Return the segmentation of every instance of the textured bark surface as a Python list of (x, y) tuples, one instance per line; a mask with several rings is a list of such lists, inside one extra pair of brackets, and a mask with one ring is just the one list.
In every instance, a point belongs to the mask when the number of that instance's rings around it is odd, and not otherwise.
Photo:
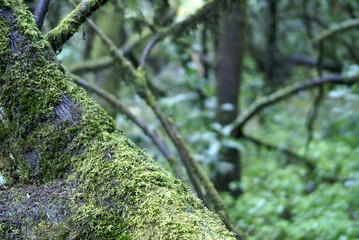
[(114, 121), (80, 89), (71, 81), (57, 60), (49, 43), (41, 37), (40, 33), (36, 28), (31, 14), (19, 0), (0, 1), (0, 128), (0, 170), (13, 186), (0, 191), (0, 239), (17, 239), (21, 238), (42, 239), (228, 239), (234, 239), (234, 235), (226, 229), (218, 216), (207, 210), (199, 200), (191, 194), (187, 186), (163, 170), (145, 153), (131, 142), (116, 126)]

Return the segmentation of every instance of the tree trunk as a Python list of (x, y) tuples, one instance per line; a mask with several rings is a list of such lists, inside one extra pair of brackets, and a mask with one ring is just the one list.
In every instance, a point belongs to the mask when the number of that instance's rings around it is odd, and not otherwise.
[(268, 16), (267, 49), (266, 47), (267, 52), (266, 54), (267, 56), (265, 76), (266, 78), (266, 84), (269, 90), (277, 88), (281, 84), (281, 80), (278, 72), (279, 71), (278, 66), (278, 58), (279, 56), (277, 44), (277, 31), (278, 27), (277, 20), (277, 16), (278, 0), (268, 0)]
[[(226, 125), (231, 123), (235, 120), (239, 113), (239, 95), (242, 66), (245, 44), (245, 1), (242, 1), (240, 4), (236, 4), (231, 8), (227, 10), (225, 19), (224, 20), (224, 30), (220, 50), (219, 48), (217, 71), (217, 97), (218, 105), (217, 120), (222, 125)], [(233, 181), (240, 181), (241, 176), (240, 157), (240, 152), (236, 149), (224, 147), (222, 152), (220, 162), (216, 169), (221, 169), (221, 162), (230, 165), (230, 171), (217, 171), (215, 174), (214, 181), (216, 188), (220, 191), (230, 191), (229, 187), (229, 183)], [(241, 134), (237, 130), (232, 133), (233, 138)], [(238, 190), (231, 192), (238, 196)]]
[(117, 127), (114, 121), (80, 89), (71, 81), (58, 61), (48, 42), (43, 39), (34, 24), (31, 14), (20, 0), (0, 0), (0, 141), (1, 152), (0, 169), (12, 186), (0, 191), (0, 239), (176, 239), (234, 239), (233, 234), (226, 230), (219, 217), (204, 207), (202, 203), (190, 193), (188, 187), (156, 165), (150, 157), (130, 141)]

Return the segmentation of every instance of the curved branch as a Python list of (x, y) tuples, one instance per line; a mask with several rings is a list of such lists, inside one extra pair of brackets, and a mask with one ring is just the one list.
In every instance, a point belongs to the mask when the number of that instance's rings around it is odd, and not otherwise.
[(320, 86), (326, 84), (340, 84), (349, 85), (354, 83), (358, 81), (359, 77), (357, 76), (348, 79), (341, 75), (337, 74), (318, 78), (313, 80), (306, 83), (300, 83), (289, 86), (279, 90), (267, 96), (260, 98), (250, 105), (248, 109), (235, 120), (231, 127), (232, 130), (236, 128), (243, 129), (244, 125), (254, 116), (265, 108), (293, 95), (303, 90), (305, 90)]
[(344, 31), (359, 27), (359, 19), (351, 19), (344, 22), (337, 24), (334, 25), (320, 33), (317, 37), (313, 39), (313, 43), (314, 45), (318, 45), (323, 41), (328, 38), (332, 37), (334, 35)]
[(227, 1), (219, 0), (214, 0), (207, 3), (193, 14), (188, 17), (184, 20), (173, 25), (172, 26), (159, 29), (156, 34), (148, 44), (145, 49), (142, 56), (141, 61), (140, 67), (143, 67), (145, 65), (145, 61), (148, 55), (155, 45), (162, 40), (167, 37), (171, 35), (176, 36), (180, 35), (194, 27), (195, 27), (200, 23), (208, 20), (208, 18), (218, 13), (219, 9), (224, 9), (228, 5)]
[(48, 10), (48, 6), (49, 6), (51, 0), (38, 0), (35, 10), (34, 14), (35, 18), (35, 22), (38, 28), (41, 30), (45, 17), (46, 14)]
[(109, 0), (84, 0), (69, 14), (61, 21), (59, 25), (46, 34), (45, 38), (49, 41), (51, 45), (55, 52), (58, 52), (67, 41), (72, 37), (74, 33), (76, 33), (80, 26), (87, 20), (89, 16), (93, 13), (100, 7), (105, 4)]
[(156, 34), (149, 42), (146, 46), (141, 57), (141, 59), (139, 67), (143, 68), (145, 64), (147, 58), (150, 52), (158, 41), (160, 40), (160, 34), (156, 33)]

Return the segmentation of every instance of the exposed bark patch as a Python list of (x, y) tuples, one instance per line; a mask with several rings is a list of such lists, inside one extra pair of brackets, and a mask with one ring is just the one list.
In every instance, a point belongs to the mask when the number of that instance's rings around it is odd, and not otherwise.
[[(49, 231), (51, 225), (60, 227), (64, 223), (71, 213), (69, 204), (73, 193), (69, 185), (64, 182), (55, 182), (48, 186), (40, 186), (34, 185), (24, 186), (20, 189), (8, 189), (5, 191), (0, 191), (0, 225), (2, 228), (0, 232), (0, 239), (44, 239), (46, 230), (40, 233), (38, 227), (38, 223), (45, 222), (48, 224), (47, 231)], [(55, 238), (56, 232), (52, 232), (53, 236), (46, 236)], [(16, 229), (23, 229), (20, 232)]]
[(30, 150), (32, 151), (27, 152), (24, 154), (27, 161), (29, 162), (30, 166), (36, 175), (37, 174), (40, 172), (39, 160), (40, 162), (40, 157), (39, 153), (35, 150)]
[(65, 95), (62, 98), (62, 100), (59, 105), (58, 105), (54, 108), (54, 112), (56, 116), (55, 121), (55, 126), (59, 125), (62, 121), (68, 121), (71, 123), (73, 123), (79, 120), (81, 116), (81, 110), (80, 106), (76, 105), (69, 96)]

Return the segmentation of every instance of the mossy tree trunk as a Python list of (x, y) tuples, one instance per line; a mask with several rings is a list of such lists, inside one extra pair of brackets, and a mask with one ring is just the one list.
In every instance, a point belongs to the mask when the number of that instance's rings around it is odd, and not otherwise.
[(0, 169), (12, 186), (0, 191), (0, 239), (18, 239), (22, 238), (35, 239), (234, 239), (234, 235), (226, 229), (218, 216), (207, 210), (199, 200), (191, 194), (187, 186), (163, 170), (144, 152), (132, 143), (99, 106), (86, 96), (85, 92), (74, 84), (57, 60), (50, 44), (44, 39), (36, 28), (31, 14), (20, 0), (1, 0), (0, 5), (0, 146)]

